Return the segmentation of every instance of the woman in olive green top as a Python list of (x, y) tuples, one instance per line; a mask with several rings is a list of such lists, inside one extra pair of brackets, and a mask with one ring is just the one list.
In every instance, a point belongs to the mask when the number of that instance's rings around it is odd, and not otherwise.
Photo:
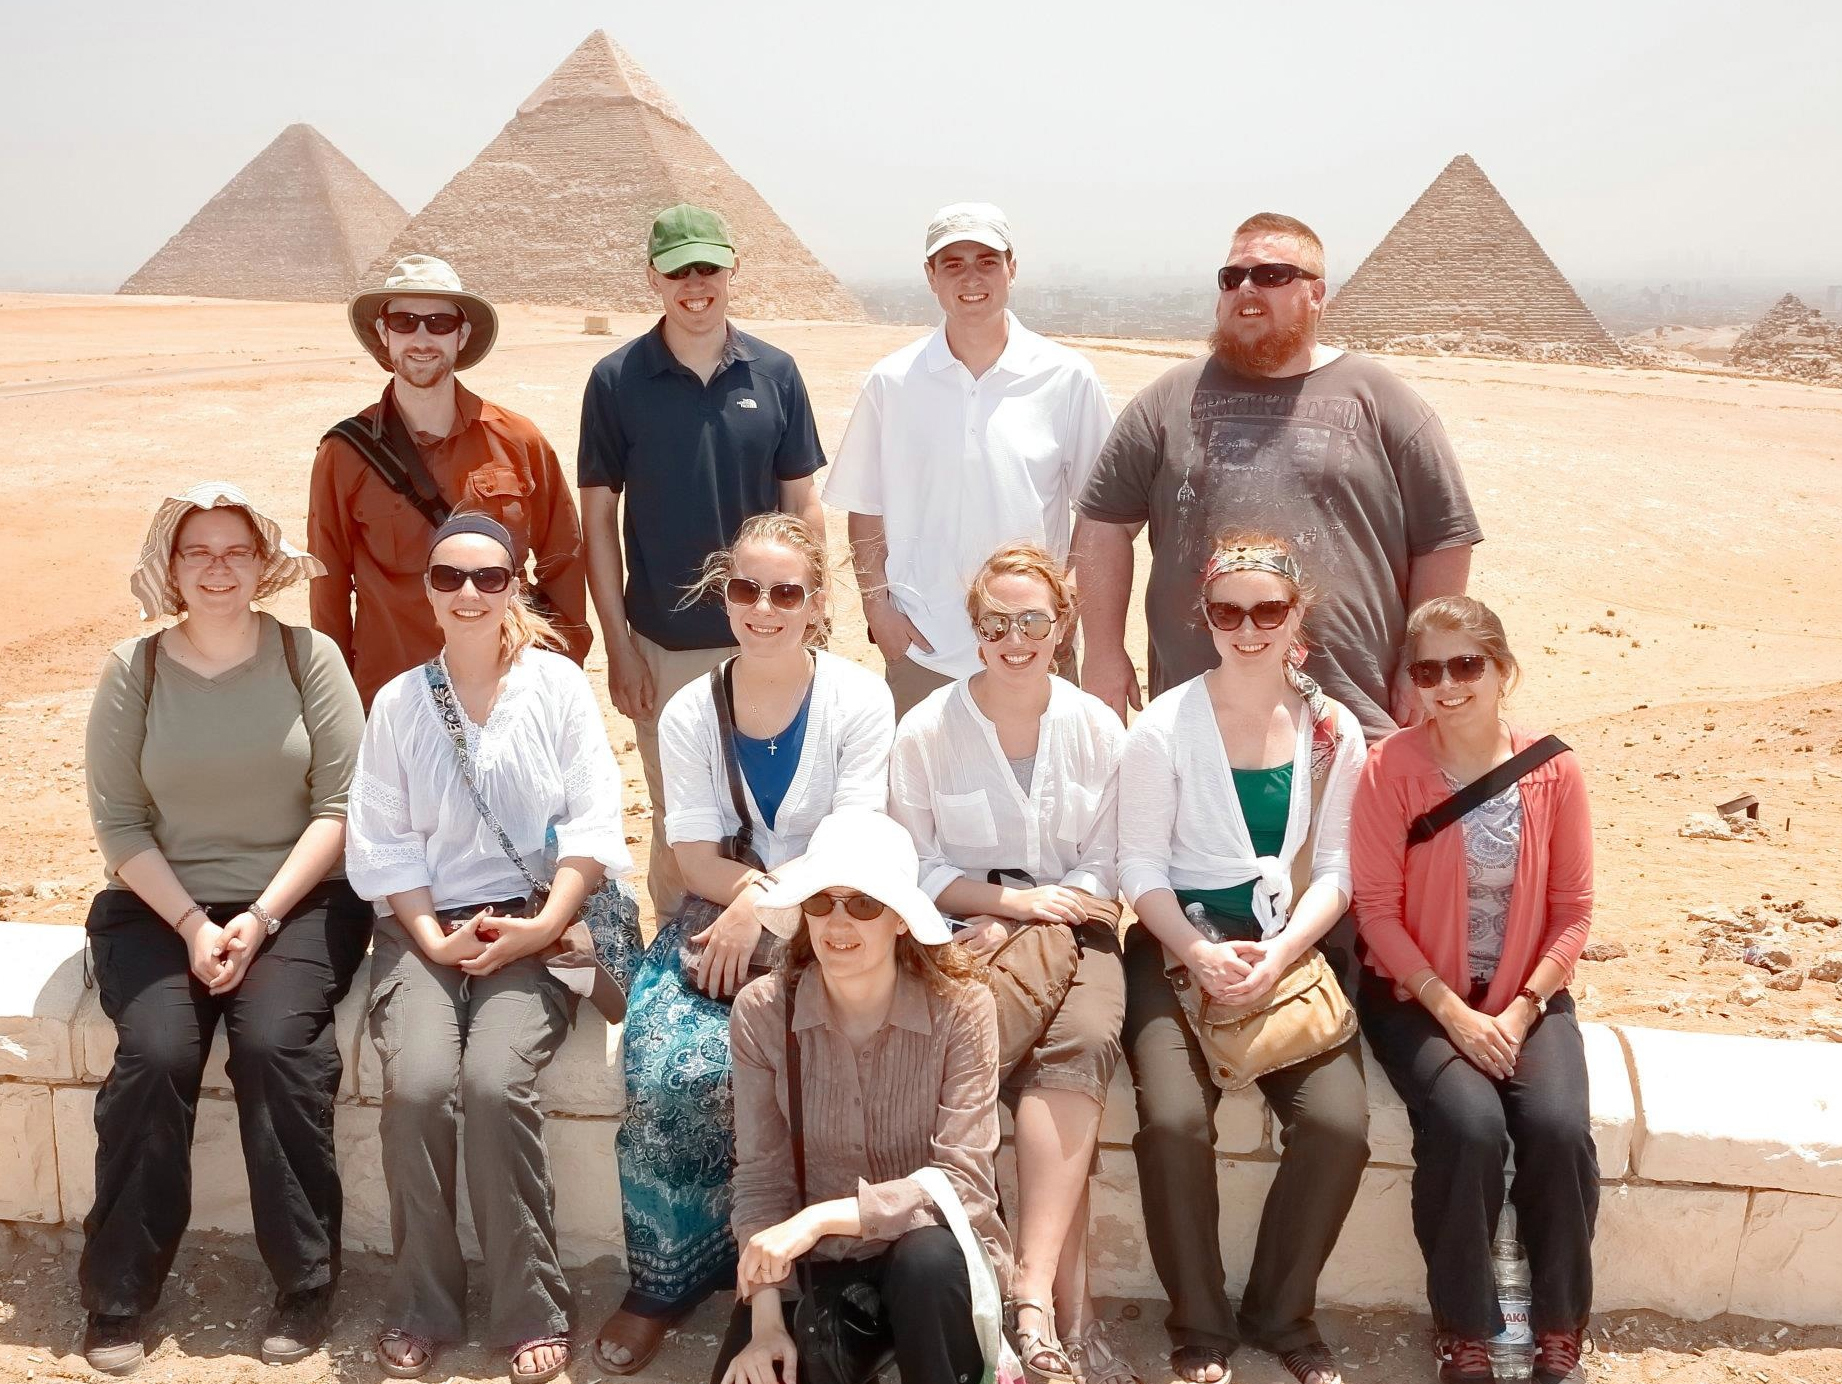
[(131, 582), (146, 617), (181, 615), (177, 625), (119, 646), (107, 657), (87, 727), (86, 762), (90, 810), (109, 885), (93, 901), (87, 924), (102, 1006), (118, 1029), (115, 1062), (96, 1102), (96, 1187), (79, 1274), (88, 1319), (84, 1355), (97, 1370), (128, 1374), (144, 1360), (139, 1319), (154, 1306), (190, 1215), (190, 1146), (203, 1068), (217, 1025), (225, 1024), (258, 1244), (279, 1289), (261, 1355), (272, 1364), (304, 1359), (323, 1340), (337, 1266), (342, 1196), (334, 1160), (332, 1109), (342, 1070), (331, 1018), (368, 945), (372, 913), (343, 880), (346, 796), (364, 723), (357, 692), (335, 644), (319, 633), (281, 625), (251, 603), (320, 570), (232, 487), (213, 483), (162, 503)]
[(1258, 1085), (1282, 1127), (1284, 1152), (1266, 1202), (1238, 1319), (1226, 1296), (1217, 1211), (1213, 1122), (1219, 1094), (1172, 984), (1171, 969), (1219, 1001), (1250, 1007), (1264, 999), (1287, 968), (1318, 944), (1350, 902), (1347, 850), (1351, 804), (1365, 752), (1360, 724), (1302, 674), (1301, 628), (1311, 596), (1289, 544), (1268, 534), (1234, 532), (1217, 540), (1202, 579), (1199, 615), (1210, 627), (1220, 666), (1155, 698), (1127, 733), (1120, 769), (1118, 866), (1122, 889), (1139, 916), (1125, 943), (1127, 1009), (1122, 1039), (1137, 1093), (1141, 1129), (1134, 1142), (1152, 1257), (1172, 1306), (1167, 1318), (1173, 1371), (1191, 1382), (1225, 1380), (1229, 1356), (1244, 1338), (1275, 1353), (1301, 1384), (1337, 1384), (1337, 1370), (1313, 1323), (1317, 1280), (1354, 1197), (1367, 1156), (1367, 1104), (1356, 1041), (1259, 1078)]

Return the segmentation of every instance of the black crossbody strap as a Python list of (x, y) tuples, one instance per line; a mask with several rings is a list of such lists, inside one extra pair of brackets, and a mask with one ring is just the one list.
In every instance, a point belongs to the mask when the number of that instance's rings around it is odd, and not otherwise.
[(357, 415), (340, 421), (325, 436), (338, 436), (352, 446), (373, 470), (396, 494), (412, 505), (434, 529), (446, 521), (451, 512), (422, 459), (421, 454), (395, 405), (393, 390), (386, 389), (380, 409), (381, 430)]
[(461, 709), (450, 682), (438, 657), (424, 664), (425, 679), (439, 718), (453, 745), (465, 785), (477, 812), (495, 836), (501, 848), (530, 886), (533, 898), (541, 902), (550, 893), (550, 887), (537, 879), (528, 867), (482, 795), (475, 778), (471, 758), (467, 750)]
[(1500, 793), (1532, 771), (1570, 748), (1558, 736), (1548, 735), (1454, 793), (1436, 806), (1413, 820), (1408, 829), (1406, 843), (1409, 848), (1426, 842), (1484, 802)]
[[(801, 972), (792, 969), (786, 973), (784, 1064), (787, 1084), (788, 1122), (798, 1204), (802, 1211), (807, 1205), (806, 1163), (803, 1124), (803, 1079), (798, 1038), (794, 1029), (795, 1003)], [(812, 1290), (809, 1267), (806, 1256), (801, 1256), (796, 1267), (803, 1293), (810, 1297)]]
[(710, 673), (711, 691), (718, 720), (719, 738), (732, 805), (739, 822), (738, 829), (731, 839), (737, 860), (759, 870), (762, 866), (754, 848), (754, 823), (749, 811), (740, 768), (734, 745), (733, 668), (735, 660), (733, 656)]

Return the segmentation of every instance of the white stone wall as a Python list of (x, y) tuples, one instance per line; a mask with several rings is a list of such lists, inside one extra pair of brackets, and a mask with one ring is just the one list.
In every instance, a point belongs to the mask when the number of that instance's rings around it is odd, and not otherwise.
[[(1594, 1133), (1604, 1182), (1595, 1253), (1598, 1309), (1650, 1308), (1691, 1320), (1731, 1311), (1795, 1324), (1842, 1325), (1842, 1046), (1589, 1025), (1585, 1026)], [(0, 1220), (79, 1224), (93, 1195), (94, 1094), (113, 1057), (114, 1030), (83, 983), (83, 932), (75, 927), (0, 922), (0, 1159)], [(565, 1262), (573, 1266), (622, 1251), (614, 1140), (622, 1101), (618, 1033), (584, 1019), (541, 1079)], [(1405, 1111), (1370, 1058), (1371, 1165), (1322, 1286), (1326, 1305), (1424, 1310), (1424, 1274), (1410, 1226), (1411, 1155)], [(336, 1018), (346, 1073), (338, 1115), (339, 1156), (347, 1193), (346, 1242), (354, 1248), (389, 1251), (388, 1216), (377, 1137), (381, 1075), (362, 1023), (369, 963)], [(1109, 1099), (1093, 1200), (1093, 1279), (1100, 1294), (1156, 1297), (1160, 1291), (1145, 1250), (1131, 1138), (1135, 1127), (1131, 1091), (1122, 1070)], [(1273, 1121), (1256, 1094), (1224, 1098), (1218, 1120), (1222, 1231), (1232, 1290), (1243, 1283), (1261, 1204), (1277, 1159)], [(196, 1130), (194, 1226), (248, 1234), (248, 1206), (221, 1036), (207, 1074)], [(1001, 1176), (1015, 1185), (1008, 1150)]]

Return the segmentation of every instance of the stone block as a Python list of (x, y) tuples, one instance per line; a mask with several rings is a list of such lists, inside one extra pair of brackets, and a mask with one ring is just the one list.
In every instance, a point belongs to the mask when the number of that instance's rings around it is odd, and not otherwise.
[(11, 1081), (0, 1085), (0, 1219), (55, 1224), (63, 1219), (54, 1127), (53, 1087)]
[(1143, 1216), (1135, 1162), (1131, 1151), (1103, 1147), (1100, 1156), (1100, 1169), (1090, 1182), (1090, 1226), (1089, 1257), (1091, 1290), (1097, 1295), (1111, 1297), (1162, 1297), (1162, 1291), (1153, 1269), (1146, 1244)]
[(1426, 1310), (1426, 1270), (1411, 1228), (1411, 1170), (1373, 1166), (1365, 1170), (1355, 1202), (1321, 1280), (1320, 1298), (1340, 1306), (1365, 1310), (1382, 1309)]
[[(606, 1118), (560, 1118), (546, 1119), (545, 1138), (551, 1153), (561, 1259), (568, 1268), (580, 1267), (606, 1255), (624, 1255), (615, 1143), (618, 1121)], [(345, 1192), (344, 1241), (346, 1248), (388, 1254), (392, 1251), (388, 1194), (383, 1173), (379, 1107), (354, 1105), (339, 1110), (339, 1164)], [(465, 1129), (463, 1116), (461, 1135), (463, 1158), (459, 1179), (460, 1231), (464, 1252), (478, 1262), (481, 1254), (471, 1212), (464, 1169)]]
[[(248, 1187), (234, 1103), (221, 1097), (205, 1096), (199, 1100), (193, 1147), (192, 1228), (244, 1235), (252, 1233)], [(94, 1088), (58, 1088), (55, 1093), (56, 1150), (65, 1219), (77, 1223), (87, 1214), (95, 1194)]]
[(1627, 1060), (1617, 1032), (1607, 1025), (1588, 1023), (1581, 1026), (1591, 1102), (1591, 1125), (1602, 1180), (1621, 1180), (1629, 1170), (1632, 1141), (1636, 1123), (1636, 1107)]
[(1730, 1311), (1796, 1325), (1842, 1326), (1842, 1199), (1781, 1192), (1759, 1192), (1753, 1196), (1738, 1254)]
[(1689, 1321), (1704, 1320), (1729, 1310), (1737, 1256), (1746, 1221), (1748, 1192), (1723, 1189), (1625, 1185), (1603, 1185), (1594, 1245), (1595, 1305), (1599, 1310), (1652, 1309)]
[[(73, 1025), (73, 1042), (81, 1079), (99, 1084), (112, 1067), (118, 1039), (114, 1024), (101, 1009), (99, 994), (91, 989), (80, 1002)], [(357, 1055), (369, 985), (370, 955), (364, 959), (344, 1000), (336, 1007), (334, 1016), (335, 1038), (344, 1068), (338, 1092), (341, 1099), (354, 1099), (358, 1093)], [(227, 1069), (228, 1046), (227, 1029), (221, 1022), (214, 1036), (201, 1087), (208, 1093), (230, 1095), (233, 1090)]]
[[(1412, 1136), (1406, 1108), (1371, 1049), (1365, 1035), (1361, 1040), (1363, 1065), (1370, 1115), (1369, 1139), (1371, 1164), (1409, 1168), (1413, 1167)], [(1276, 1128), (1274, 1147), (1278, 1149), (1278, 1132)]]
[(72, 1025), (84, 994), (83, 975), (86, 934), (82, 926), (0, 922), (0, 953), (7, 961), (0, 969), (0, 1077), (18, 1077), (54, 1081), (75, 1080), (78, 1075)]
[[(617, 1117), (625, 1110), (621, 1047), (622, 1028), (607, 1024), (587, 1002), (580, 1003), (571, 1032), (537, 1081), (541, 1106), (546, 1112), (583, 1116)], [(365, 1024), (369, 1004), (371, 962), (368, 957), (347, 1003), (359, 1002), (349, 1023), (356, 1062), (348, 1058), (348, 1078), (355, 1073), (357, 1096), (368, 1103), (382, 1101), (383, 1077), (380, 1056)]]
[(1640, 1132), (1632, 1151), (1632, 1170), (1648, 1181), (1775, 1189), (1842, 1198), (1842, 1045), (1632, 1028), (1622, 1030), (1633, 1057)]

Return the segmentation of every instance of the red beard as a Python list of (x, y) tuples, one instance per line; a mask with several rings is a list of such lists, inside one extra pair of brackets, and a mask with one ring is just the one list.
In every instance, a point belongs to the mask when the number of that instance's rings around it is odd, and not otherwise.
[(1218, 325), (1212, 333), (1209, 342), (1211, 352), (1225, 367), (1237, 373), (1260, 377), (1271, 376), (1295, 356), (1311, 339), (1313, 323), (1307, 315), (1288, 328), (1272, 328), (1250, 341), (1230, 335)]

